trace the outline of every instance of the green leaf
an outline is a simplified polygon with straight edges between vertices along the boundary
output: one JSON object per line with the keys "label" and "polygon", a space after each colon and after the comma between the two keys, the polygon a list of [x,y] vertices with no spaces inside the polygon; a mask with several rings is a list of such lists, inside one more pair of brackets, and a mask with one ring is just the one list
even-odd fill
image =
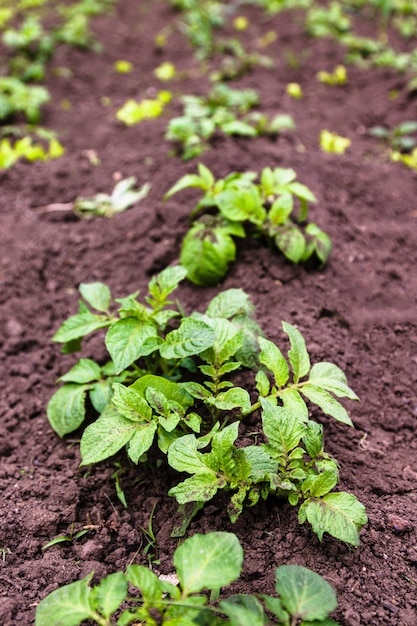
{"label": "green leaf", "polygon": [[276,569],[276,589],[281,598],[281,601],[291,616],[308,621],[319,620],[325,619],[329,613],[335,610],[337,606],[336,592],[322,577],[308,569],[297,565],[284,565]]}
{"label": "green leaf", "polygon": [[214,473],[202,473],[191,476],[176,486],[170,489],[168,493],[169,496],[174,496],[179,504],[185,504],[189,502],[199,501],[208,501],[213,498],[219,488],[223,486],[225,481],[221,482]]}
{"label": "green leaf", "polygon": [[243,330],[243,337],[242,346],[235,355],[236,360],[240,361],[244,367],[251,369],[259,368],[259,339],[263,334],[262,330],[254,320],[244,315],[238,315],[233,318],[233,322],[239,329]]}
{"label": "green leaf", "polygon": [[151,375],[150,374],[141,377],[130,386],[130,388],[136,390],[145,400],[147,390],[152,388],[163,394],[168,401],[181,405],[185,410],[193,405],[193,398],[186,390],[186,386],[180,383],[176,383],[161,376]]}
{"label": "green leaf", "polygon": [[259,343],[261,350],[259,357],[260,362],[268,368],[274,375],[275,380],[278,387],[283,387],[288,382],[289,376],[289,367],[284,357],[278,347],[272,342],[261,337],[259,339]]}
{"label": "green leaf", "polygon": [[329,236],[314,223],[311,223],[306,226],[305,233],[307,236],[307,245],[306,252],[312,245],[311,251],[308,255],[303,257],[303,261],[308,259],[314,251],[323,266],[326,263],[330,255],[332,248],[332,242]]}
{"label": "green leaf", "polygon": [[282,193],[283,187],[287,187],[289,183],[291,183],[296,177],[296,172],[291,168],[274,168],[273,172],[274,182],[274,193]]}
{"label": "green leaf", "polygon": [[220,607],[225,614],[230,618],[230,626],[236,626],[264,626],[265,622],[265,615],[262,605],[256,597],[251,595],[238,594],[230,597],[226,600],[222,600],[220,603]]}
{"label": "green leaf", "polygon": [[198,285],[204,286],[217,284],[224,276],[227,272],[229,263],[235,259],[236,247],[232,237],[220,228],[210,231],[205,236],[200,224],[196,223],[189,231],[183,241],[181,251],[180,259],[181,263],[187,270],[188,279],[192,282]]}
{"label": "green leaf", "polygon": [[210,326],[204,322],[190,318],[185,318],[178,329],[167,334],[165,343],[160,348],[161,356],[166,359],[170,359],[183,358],[199,354],[214,344],[216,338],[214,330]]}
{"label": "green leaf", "polygon": [[94,314],[90,312],[85,312],[69,318],[64,322],[55,334],[51,340],[62,343],[66,343],[80,338],[96,330],[110,326],[112,322],[107,317]]}
{"label": "green leaf", "polygon": [[87,619],[94,618],[95,613],[91,598],[92,590],[89,584],[95,572],[92,572],[82,580],[64,586],[54,591],[41,601],[36,610],[35,626],[77,626]]}
{"label": "green leaf", "polygon": [[190,382],[180,383],[183,388],[191,395],[195,398],[202,400],[204,400],[211,397],[211,393],[204,387],[201,384],[191,381]]}
{"label": "green leaf", "polygon": [[267,396],[270,390],[270,382],[267,376],[263,370],[259,370],[256,375],[256,387],[260,395],[264,397]]}
{"label": "green leaf", "polygon": [[157,300],[161,297],[165,298],[177,288],[179,284],[187,275],[187,270],[183,267],[179,265],[166,268],[156,276],[152,278],[148,286],[149,293]]}
{"label": "green leaf", "polygon": [[101,376],[101,370],[100,366],[90,359],[83,358],[63,376],[59,380],[66,382],[70,382],[82,384],[100,380]]}
{"label": "green leaf", "polygon": [[213,318],[221,318],[230,319],[237,315],[246,315],[250,316],[253,313],[254,309],[249,297],[242,289],[229,289],[219,293],[219,294],[212,299],[206,311],[206,315]]}
{"label": "green leaf", "polygon": [[150,449],[153,443],[155,433],[157,429],[157,425],[156,422],[151,422],[145,425],[137,426],[132,437],[130,438],[127,449],[129,458],[136,464],[138,463],[141,456]]}
{"label": "green leaf", "polygon": [[[214,472],[220,473],[231,475],[236,466],[240,464],[236,462],[235,452],[236,450],[233,444],[238,436],[239,422],[233,422],[215,434],[212,440],[212,452],[202,457]],[[249,475],[249,471],[243,467],[243,462],[242,460],[243,473]]]}
{"label": "green leaf", "polygon": [[282,401],[284,407],[287,411],[292,417],[301,421],[302,422],[307,422],[309,418],[307,405],[304,400],[300,394],[296,389],[290,388],[286,388],[280,392],[279,396]]}
{"label": "green leaf", "polygon": [[227,219],[232,221],[243,222],[247,220],[256,223],[261,223],[265,220],[266,214],[259,191],[255,185],[248,188],[236,189],[227,189],[216,196],[215,201],[223,216]]}
{"label": "green leaf", "polygon": [[312,402],[320,407],[325,414],[329,415],[338,421],[353,427],[353,424],[345,408],[323,388],[308,383],[301,388],[301,392]]}
{"label": "green leaf", "polygon": [[102,413],[109,403],[113,395],[112,387],[109,379],[108,381],[100,382],[95,383],[92,389],[90,389],[89,396],[94,409],[99,413]]}
{"label": "green leaf", "polygon": [[86,302],[96,310],[107,313],[110,305],[111,297],[110,289],[104,284],[100,282],[95,282],[93,283],[81,283],[79,286],[79,291]]}
{"label": "green leaf", "polygon": [[323,429],[322,425],[315,422],[310,419],[307,424],[307,432],[303,437],[303,441],[307,452],[312,459],[313,459],[322,453],[323,449]]}
{"label": "green leaf", "polygon": [[271,224],[276,225],[282,225],[286,224],[293,210],[294,203],[292,195],[289,193],[284,193],[274,201],[270,209],[268,216]]}
{"label": "green leaf", "polygon": [[368,521],[364,506],[358,501],[354,495],[345,492],[329,493],[319,500],[310,500],[305,502],[299,510],[299,519],[301,524],[306,518],[321,541],[325,532],[340,540],[354,546],[360,545],[359,531],[364,524]]}
{"label": "green leaf", "polygon": [[242,449],[246,459],[250,465],[250,477],[254,483],[266,479],[267,476],[277,472],[277,462],[273,460],[265,449],[256,445],[251,446],[248,446]]}
{"label": "green leaf", "polygon": [[214,318],[210,324],[216,333],[216,339],[212,347],[213,350],[217,357],[216,359],[217,363],[224,363],[234,356],[242,344],[243,332],[239,329],[231,322],[223,318]]}
{"label": "green leaf", "polygon": [[190,187],[199,188],[205,191],[211,187],[211,184],[208,184],[208,180],[204,177],[193,174],[188,174],[183,177],[174,184],[167,192],[164,197],[165,200],[182,190]]}
{"label": "green leaf", "polygon": [[142,356],[146,356],[153,352],[157,346],[151,344],[150,346],[145,343],[149,338],[155,338],[157,334],[156,328],[151,324],[144,324],[137,319],[132,317],[121,319],[114,323],[106,334],[105,343],[114,363],[117,374],[128,367]]}
{"label": "green leaf", "polygon": [[80,385],[73,383],[67,383],[55,392],[48,404],[47,411],[47,416],[50,423],[55,432],[61,437],[77,429],[83,423],[85,416],[85,406],[86,392],[90,386],[86,385]]}
{"label": "green leaf", "polygon": [[263,409],[262,420],[264,432],[271,446],[280,454],[287,454],[298,445],[306,431],[306,427],[303,423],[293,419],[283,407],[276,406],[267,399],[261,398],[260,401]]}
{"label": "green leaf", "polygon": [[332,363],[326,362],[322,362],[314,365],[311,369],[309,377],[309,381],[316,387],[318,386],[331,392],[338,397],[346,397],[353,400],[358,400],[358,396],[348,387],[346,377],[343,371],[338,367]]}
{"label": "green leaf", "polygon": [[275,236],[275,243],[279,250],[281,250],[288,259],[294,263],[298,263],[302,260],[306,244],[304,235],[297,226],[293,225],[294,226],[286,226],[279,230],[279,231]]}
{"label": "green leaf", "polygon": [[86,428],[81,439],[80,446],[80,450],[82,461],[81,465],[88,465],[92,463],[97,463],[113,455],[126,445],[133,435],[137,427],[136,423],[129,420],[121,416],[113,409],[109,408],[94,422]]}
{"label": "green leaf", "polygon": [[245,389],[238,387],[227,390],[226,392],[220,393],[214,398],[209,398],[208,403],[213,405],[220,410],[227,411],[237,408],[241,409],[243,414],[248,413],[251,408],[251,402],[249,393]]}
{"label": "green leaf", "polygon": [[277,623],[285,625],[289,623],[289,617],[288,613],[284,609],[280,598],[268,596],[263,594],[261,597],[265,605],[266,609],[276,617],[280,621]]}
{"label": "green leaf", "polygon": [[298,383],[299,379],[307,375],[310,369],[310,359],[306,348],[305,341],[299,330],[292,325],[286,322],[282,322],[282,326],[284,331],[289,337],[291,348],[288,353],[288,356],[292,367],[294,383]]}
{"label": "green leaf", "polygon": [[116,572],[109,575],[101,581],[99,585],[94,590],[94,595],[99,609],[104,617],[108,618],[116,611],[127,596],[128,584],[124,574],[121,572]]}
{"label": "green leaf", "polygon": [[320,474],[313,476],[309,476],[307,480],[303,484],[303,492],[307,492],[306,486],[308,486],[308,490],[312,497],[320,497],[325,495],[329,493],[336,485],[338,481],[338,473],[330,470],[326,470]]}
{"label": "green leaf", "polygon": [[236,119],[228,122],[223,123],[220,125],[221,129],[225,134],[230,135],[236,135],[243,136],[256,137],[258,133],[256,129],[247,123]]}
{"label": "green leaf", "polygon": [[204,589],[215,590],[229,585],[239,577],[243,561],[243,550],[236,536],[232,533],[220,532],[215,532],[204,535],[195,535],[184,542],[174,553],[174,563],[184,595],[200,592]]}
{"label": "green leaf", "polygon": [[172,443],[168,451],[168,462],[173,468],[180,472],[186,472],[190,474],[206,474],[212,471],[207,466],[205,462],[204,457],[198,450],[198,441],[193,434],[181,437]]}
{"label": "green leaf", "polygon": [[134,388],[125,386],[119,383],[114,383],[113,386],[114,394],[112,400],[114,405],[122,416],[125,418],[135,422],[149,422],[152,418],[152,410],[149,405]]}
{"label": "green leaf", "polygon": [[145,602],[152,604],[162,599],[163,593],[163,583],[158,578],[155,573],[146,567],[138,565],[128,565],[126,569],[126,578],[133,586],[140,590],[141,593]]}
{"label": "green leaf", "polygon": [[291,192],[293,194],[299,198],[308,202],[317,202],[317,199],[313,193],[304,185],[300,183],[295,181],[296,182],[291,182],[288,186],[288,188]]}

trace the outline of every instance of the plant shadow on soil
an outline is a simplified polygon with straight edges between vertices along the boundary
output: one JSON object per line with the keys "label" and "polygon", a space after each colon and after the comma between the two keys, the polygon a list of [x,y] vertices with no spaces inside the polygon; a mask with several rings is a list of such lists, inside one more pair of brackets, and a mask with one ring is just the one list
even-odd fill
{"label": "plant shadow on soil", "polygon": [[[200,76],[186,40],[172,33],[163,52],[153,47],[153,36],[175,17],[168,3],[124,0],[117,6],[117,15],[97,18],[93,25],[105,51],[95,54],[61,48],[52,65],[71,68],[74,78],[56,77],[49,84],[54,99],[46,108],[44,124],[58,131],[67,153],[61,159],[47,163],[21,164],[0,174],[2,191],[0,242],[1,317],[0,360],[4,367],[0,382],[1,525],[0,530],[0,620],[3,625],[33,624],[36,603],[56,587],[77,580],[94,570],[99,578],[132,562],[146,563],[141,527],[146,527],[155,502],[154,527],[161,557],[154,570],[168,574],[177,540],[169,538],[177,503],[166,494],[175,479],[171,473],[129,469],[120,477],[129,506],[125,509],[115,495],[113,459],[89,470],[79,469],[78,434],[60,441],[48,426],[45,410],[58,378],[75,362],[72,356],[62,356],[50,339],[64,318],[76,311],[78,283],[98,280],[108,284],[117,298],[146,287],[150,276],[178,259],[179,248],[196,195],[190,190],[163,203],[162,196],[183,174],[195,172],[196,163],[168,156],[170,147],[163,138],[167,117],[126,129],[115,120],[115,111],[130,97],[143,97],[164,86],[153,75],[154,68],[166,59],[190,71],[188,78],[168,85],[176,93],[205,93],[209,84]],[[240,246],[238,259],[219,288],[242,287],[252,298],[260,324],[270,338],[283,346],[281,319],[299,325],[314,362],[327,359],[341,366],[362,403],[348,405],[356,429],[352,430],[318,416],[325,425],[326,449],[341,462],[341,488],[353,492],[366,506],[370,520],[355,551],[326,536],[321,544],[307,526],[298,526],[295,509],[274,499],[246,511],[234,526],[229,522],[222,498],[213,501],[191,525],[190,533],[224,530],[235,532],[245,549],[244,572],[232,591],[274,593],[274,568],[287,562],[307,566],[324,576],[337,590],[339,607],[334,616],[343,626],[417,624],[417,495],[416,305],[417,283],[416,174],[401,165],[388,162],[378,144],[363,131],[376,123],[389,127],[416,116],[416,99],[405,92],[407,77],[385,70],[364,71],[348,66],[349,85],[332,89],[315,81],[316,71],[330,70],[344,57],[340,48],[329,40],[313,41],[303,35],[299,22],[285,14],[266,19],[247,7],[251,19],[246,41],[250,43],[267,30],[276,30],[279,38],[266,50],[276,61],[275,69],[258,68],[237,84],[258,89],[264,113],[290,113],[297,124],[297,132],[276,138],[241,139],[221,138],[201,159],[220,178],[231,171],[293,166],[300,181],[311,188],[320,202],[312,208],[312,219],[331,235],[334,247],[330,262],[322,272],[291,266],[280,256],[252,241]],[[80,221],[61,214],[38,214],[34,208],[112,189],[114,172],[153,183],[150,195],[135,208],[111,220]],[[353,144],[344,156],[322,153],[317,138],[324,127],[350,138]],[[218,290],[182,285],[178,295],[188,311],[201,310]],[[68,534],[73,524],[75,531],[89,525],[89,533],[77,541],[42,550],[42,546],[58,534]],[[300,82],[305,97],[297,102],[284,94],[287,82]],[[112,67],[117,59],[131,60],[136,70],[128,75],[117,74]],[[285,64],[283,49],[291,50],[303,60],[296,70]],[[86,341],[84,357],[103,358],[97,341]],[[85,150],[95,150],[102,163],[96,167],[89,162]],[[72,102],[70,111],[59,106],[62,99]],[[111,97],[111,105],[103,108],[100,97]],[[389,101],[388,93],[395,89],[399,97]]]}

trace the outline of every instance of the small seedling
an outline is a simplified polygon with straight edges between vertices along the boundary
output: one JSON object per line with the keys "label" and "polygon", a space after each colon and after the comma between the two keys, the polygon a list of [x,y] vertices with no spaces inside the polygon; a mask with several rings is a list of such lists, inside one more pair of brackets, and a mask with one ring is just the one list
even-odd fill
{"label": "small seedling", "polygon": [[153,519],[157,503],[157,501],[155,501],[150,514],[147,527],[148,528],[140,527],[142,531],[145,538],[146,544],[143,549],[143,551],[147,558],[149,568],[152,569],[152,564],[159,564],[158,556],[159,548],[157,544],[157,539],[153,527]]}
{"label": "small seedling", "polygon": [[[116,572],[106,577],[95,587],[90,586],[94,572],[79,581],[62,587],[54,591],[41,601],[36,610],[35,626],[78,626],[87,619],[100,626],[109,626],[116,623],[120,626],[131,624],[191,626],[195,624],[204,624],[208,626],[244,625],[259,626],[267,623],[285,626],[298,624],[309,625],[338,626],[329,616],[337,607],[337,599],[334,589],[321,577],[309,569],[296,565],[284,565],[277,568],[275,574],[277,595],[273,596],[262,594],[255,595],[239,594],[226,598],[222,596],[219,603],[214,604],[208,598],[208,592],[217,597],[219,589],[227,587],[238,578],[242,570],[243,550],[235,535],[224,532],[215,532],[204,535],[197,534],[187,540],[175,550],[173,558],[178,586],[158,577],[148,568],[138,565],[129,565],[125,572]],[[129,584],[136,592],[132,598],[129,593]]]}
{"label": "small seedling", "polygon": [[131,62],[124,60],[119,60],[114,63],[114,69],[119,73],[123,74],[130,73],[134,70],[134,66]]}
{"label": "small seedling", "polygon": [[7,555],[13,554],[12,553],[9,547],[3,547],[1,548],[0,549],[0,554],[2,562],[4,563],[6,560]]}
{"label": "small seedling", "polygon": [[43,161],[58,158],[64,154],[64,149],[57,139],[53,138],[49,140],[46,146],[33,140],[31,136],[26,136],[17,140],[13,143],[9,138],[5,138],[0,141],[0,169],[7,169],[11,167],[20,159],[25,159],[30,162],[38,160]]}
{"label": "small seedling", "polygon": [[45,550],[56,545],[64,543],[72,543],[76,541],[88,533],[92,528],[84,528],[74,533],[74,523],[72,523],[70,529],[69,535],[60,535],[54,538],[43,546],[42,545],[42,550]]}
{"label": "small seedling", "polygon": [[414,148],[410,154],[404,154],[398,151],[391,151],[391,160],[395,162],[400,162],[412,169],[417,171],[417,148]]}
{"label": "small seedling", "polygon": [[38,213],[46,213],[58,211],[73,211],[78,218],[83,219],[91,219],[97,217],[102,217],[111,218],[136,204],[145,198],[148,194],[151,187],[149,183],[145,183],[140,189],[135,190],[136,178],[132,176],[118,182],[115,186],[111,195],[104,193],[99,193],[90,198],[79,197],[74,202],[68,203],[55,203],[33,209]]}
{"label": "small seedling", "polygon": [[160,65],[154,70],[154,75],[161,81],[169,81],[176,77],[177,73],[175,65],[169,62],[165,62]]}
{"label": "small seedling", "polygon": [[413,135],[417,134],[417,121],[405,121],[390,129],[382,126],[376,126],[369,129],[368,134],[374,137],[381,139],[388,144],[391,149],[400,152],[411,152],[416,145],[416,139]]}
{"label": "small seedling", "polygon": [[351,140],[331,132],[327,130],[322,130],[320,134],[320,146],[323,151],[336,154],[344,154],[347,149],[351,144]]}
{"label": "small seedling", "polygon": [[286,87],[286,93],[291,97],[295,99],[301,99],[303,96],[303,92],[301,86],[297,83],[288,83]]}
{"label": "small seedling", "polygon": [[[181,250],[181,263],[187,268],[189,280],[199,285],[217,284],[225,275],[231,261],[235,260],[236,248],[233,237],[245,237],[247,232],[264,238],[283,253],[293,263],[304,262],[315,255],[322,265],[327,261],[331,248],[330,238],[315,223],[306,224],[308,216],[308,203],[317,201],[314,194],[304,185],[296,181],[296,173],[293,169],[266,168],[261,172],[259,184],[254,182],[258,174],[253,172],[229,174],[225,179],[216,180],[206,166],[199,164],[199,174],[184,175],[167,193],[166,199],[187,187],[196,187],[204,193],[191,215],[193,223],[183,242]],[[204,211],[202,216],[195,218]]]}
{"label": "small seedling", "polygon": [[130,99],[117,111],[116,116],[118,120],[129,126],[136,125],[144,120],[157,118],[163,113],[165,105],[169,103],[172,97],[169,91],[160,91],[155,99],[145,99],[140,102]]}
{"label": "small seedling", "polygon": [[334,71],[331,73],[324,71],[319,71],[316,76],[318,81],[322,83],[326,84],[330,86],[345,86],[348,80],[347,72],[345,66],[341,65],[337,65]]}

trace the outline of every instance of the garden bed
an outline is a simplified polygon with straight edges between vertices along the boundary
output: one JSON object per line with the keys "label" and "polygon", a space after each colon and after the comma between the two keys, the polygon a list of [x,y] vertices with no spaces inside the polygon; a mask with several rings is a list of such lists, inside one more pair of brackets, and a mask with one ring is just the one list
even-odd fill
{"label": "garden bed", "polygon": [[[46,407],[58,379],[74,362],[73,355],[62,356],[50,339],[65,318],[75,313],[79,282],[103,281],[117,298],[145,288],[153,274],[178,261],[180,245],[198,194],[193,189],[163,202],[163,195],[183,174],[195,173],[197,160],[183,162],[164,138],[168,117],[181,111],[175,99],[164,116],[127,128],[114,115],[127,99],[148,97],[167,87],[154,77],[154,68],[168,60],[187,74],[169,83],[170,92],[204,95],[209,86],[185,38],[173,31],[162,50],[154,46],[154,36],[177,18],[169,3],[121,0],[114,15],[97,18],[93,27],[104,48],[101,54],[60,48],[49,69],[52,100],[45,108],[43,124],[57,131],[66,155],[45,163],[18,162],[12,169],[0,172],[2,195],[0,219],[1,296],[0,357],[4,367],[0,383],[0,488],[0,622],[5,626],[34,623],[35,606],[46,594],[95,570],[98,578],[133,563],[147,564],[145,529],[152,511],[156,545],[150,547],[154,572],[170,574],[172,554],[179,540],[169,537],[178,505],[166,493],[178,480],[167,466],[156,472],[130,467],[124,455],[117,456],[119,478],[129,506],[125,509],[115,493],[115,459],[79,470],[79,432],[60,440],[46,420]],[[254,239],[238,243],[238,258],[220,286],[205,289],[183,283],[177,292],[187,311],[202,310],[219,289],[242,287],[256,306],[256,319],[269,338],[282,345],[281,319],[296,325],[304,335],[313,361],[333,361],[346,372],[350,384],[362,401],[348,406],[355,430],[318,415],[324,425],[326,448],[341,465],[341,489],[353,492],[366,507],[369,521],[361,534],[361,544],[355,550],[327,536],[320,542],[307,525],[298,526],[296,511],[290,505],[271,498],[244,512],[235,525],[230,523],[223,498],[214,499],[191,524],[189,534],[223,529],[236,533],[245,551],[244,572],[232,591],[273,593],[275,567],[289,562],[307,566],[322,575],[335,587],[340,605],[333,616],[344,626],[413,626],[417,621],[417,494],[416,306],[417,220],[417,174],[402,164],[390,162],[384,146],[366,133],[374,125],[393,126],[417,116],[417,97],[406,89],[408,77],[388,69],[362,69],[347,65],[349,82],[341,88],[318,83],[316,73],[343,62],[343,49],[329,39],[314,40],[305,36],[298,12],[268,17],[252,8],[240,9],[250,19],[244,42],[250,47],[268,30],[279,35],[264,51],[276,62],[273,69],[257,67],[235,85],[257,89],[263,113],[287,113],[293,116],[297,130],[276,137],[234,138],[216,134],[212,148],[199,158],[220,178],[233,171],[260,170],[264,167],[291,167],[318,198],[310,217],[332,237],[332,256],[323,270],[292,264]],[[111,190],[119,176],[136,176],[138,184],[151,183],[150,195],[135,207],[111,219],[79,220],[71,213],[37,211],[39,207]],[[351,139],[351,146],[342,156],[321,151],[318,136],[324,128]],[[94,338],[86,342],[84,357],[105,359],[103,346]],[[89,530],[83,537],[42,550],[46,543],[58,535],[71,536],[81,529]],[[113,67],[120,58],[134,63],[134,72],[120,75]],[[286,93],[287,83],[300,83],[304,98],[295,100]],[[73,77],[53,76],[56,67],[69,67]],[[94,151],[101,163],[94,166],[88,151]]]}

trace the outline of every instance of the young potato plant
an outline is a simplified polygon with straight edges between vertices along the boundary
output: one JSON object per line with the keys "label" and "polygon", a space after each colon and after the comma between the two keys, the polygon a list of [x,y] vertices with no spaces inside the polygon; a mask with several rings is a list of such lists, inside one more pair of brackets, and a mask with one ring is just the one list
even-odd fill
{"label": "young potato plant", "polygon": [[50,96],[47,90],[41,86],[30,86],[13,77],[0,77],[0,121],[5,121],[19,114],[23,115],[28,123],[35,124],[39,122],[41,114],[41,106],[50,100]]}
{"label": "young potato plant", "polygon": [[417,134],[417,121],[411,120],[405,121],[390,129],[383,126],[374,126],[369,129],[368,134],[372,136],[380,139],[387,143],[391,149],[401,152],[411,152],[416,146],[416,139],[413,135]]}
{"label": "young potato plant", "polygon": [[317,202],[314,194],[304,185],[297,181],[294,169],[266,168],[261,172],[259,183],[254,182],[258,175],[254,172],[232,173],[225,178],[217,180],[206,166],[199,164],[198,168],[199,174],[184,175],[167,193],[165,198],[169,198],[181,190],[194,187],[202,190],[203,196],[191,214],[192,224],[182,243],[181,264],[187,268],[189,280],[198,285],[210,285],[218,283],[226,274],[230,263],[235,260],[236,248],[234,237],[244,237],[249,233],[265,239],[284,254],[287,259],[295,263],[304,262],[315,256],[323,266],[326,262],[332,249],[329,236],[313,223],[307,224],[309,202]]}
{"label": "young potato plant", "polygon": [[[171,468],[191,475],[169,491],[181,506],[191,503],[190,518],[221,490],[230,493],[229,516],[234,522],[246,506],[252,506],[271,495],[287,498],[291,505],[299,505],[299,522],[308,521],[320,539],[327,533],[352,545],[358,545],[360,529],[366,521],[365,509],[352,494],[332,491],[338,482],[338,464],[324,451],[322,427],[310,418],[306,401],[316,405],[326,414],[346,425],[352,425],[347,411],[336,398],[358,399],[347,383],[345,375],[336,365],[326,362],[311,365],[303,336],[293,325],[283,322],[283,331],[289,337],[290,347],[287,359],[276,345],[262,336],[262,331],[252,318],[253,308],[247,295],[240,289],[226,290],[212,300],[204,314],[195,312],[187,317],[180,307],[171,310],[169,296],[186,274],[184,267],[176,266],[165,270],[150,282],[146,304],[138,302],[137,293],[117,300],[120,309],[114,313],[109,289],[102,283],[82,284],[79,289],[83,298],[78,314],[65,321],[53,338],[63,344],[66,352],[78,349],[84,336],[99,329],[106,329],[105,344],[112,360],[104,366],[84,357],[60,379],[64,384],[50,400],[47,412],[52,427],[61,436],[78,429],[86,418],[86,395],[99,417],[84,429],[80,445],[82,466],[100,462],[125,448],[131,461],[136,464],[147,460],[149,451],[166,455]],[[255,444],[241,448],[237,442],[252,414],[261,415],[262,430]],[[252,398],[247,389],[233,383],[233,373],[244,369],[250,371]]]}
{"label": "young potato plant", "polygon": [[207,98],[189,95],[183,96],[184,112],[182,116],[170,120],[165,137],[168,141],[173,141],[181,147],[181,153],[184,160],[190,159],[199,155],[210,147],[209,143],[215,132],[219,130],[227,135],[253,137],[265,134],[275,135],[285,130],[293,130],[295,126],[292,118],[288,115],[280,114],[269,120],[266,115],[250,110],[258,104],[258,94],[253,89],[233,89],[219,82],[210,92]]}
{"label": "young potato plant", "polygon": [[57,139],[53,137],[48,140],[47,145],[34,141],[30,135],[24,137],[13,142],[7,137],[0,140],[0,169],[7,169],[13,166],[18,160],[23,158],[31,162],[38,160],[44,161],[61,157],[64,153],[64,149]]}
{"label": "young potato plant", "polygon": [[[99,626],[125,626],[132,624],[151,626],[161,625],[182,626],[202,625],[213,626],[227,625],[232,626],[263,626],[267,624],[290,626],[297,624],[320,626],[338,626],[329,616],[337,607],[337,598],[334,590],[326,580],[313,571],[298,565],[282,565],[275,570],[277,596],[242,594],[233,595],[214,603],[208,599],[207,592],[217,595],[222,587],[227,587],[237,580],[242,570],[243,550],[236,536],[226,532],[213,532],[205,535],[197,534],[187,539],[174,551],[173,560],[178,584],[165,581],[149,569],[139,565],[129,565],[125,572],[116,572],[106,577],[95,587],[90,586],[94,572],[79,581],[62,587],[54,591],[41,601],[36,610],[35,626],[78,626],[86,620]],[[129,586],[136,594],[129,594]]]}

